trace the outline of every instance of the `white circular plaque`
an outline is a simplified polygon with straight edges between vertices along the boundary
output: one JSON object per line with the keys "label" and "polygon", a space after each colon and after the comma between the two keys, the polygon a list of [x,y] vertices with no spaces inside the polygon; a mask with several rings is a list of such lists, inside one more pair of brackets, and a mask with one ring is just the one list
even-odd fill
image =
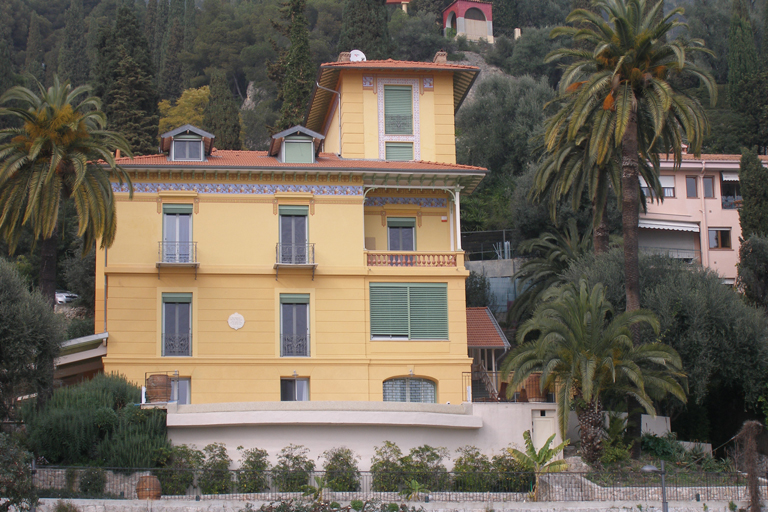
{"label": "white circular plaque", "polygon": [[237,330],[241,329],[244,325],[244,317],[238,313],[234,313],[228,317],[228,324],[232,329]]}

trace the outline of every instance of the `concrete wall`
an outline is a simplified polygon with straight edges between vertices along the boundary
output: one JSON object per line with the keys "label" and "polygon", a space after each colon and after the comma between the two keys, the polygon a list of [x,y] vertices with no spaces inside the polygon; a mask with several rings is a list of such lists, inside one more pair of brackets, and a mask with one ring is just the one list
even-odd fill
{"label": "concrete wall", "polygon": [[[671,427],[670,418],[665,416],[658,416],[655,417],[645,414],[641,415],[642,434],[651,434],[659,436],[663,436],[671,432]],[[579,438],[579,427],[577,415],[573,410],[569,415],[569,420],[567,433],[566,437],[575,443]],[[606,426],[608,421],[607,411],[606,414]],[[622,418],[626,416],[626,413],[621,413]]]}
{"label": "concrete wall", "polygon": [[[347,402],[300,402],[278,403],[193,405],[170,407],[168,413],[168,437],[175,444],[196,445],[199,449],[212,442],[225,443],[235,468],[239,466],[240,453],[237,447],[266,449],[274,464],[279,451],[290,443],[301,444],[310,449],[310,457],[316,460],[327,449],[344,445],[360,455],[359,468],[364,471],[369,470],[375,447],[388,440],[394,442],[406,453],[412,448],[426,444],[449,449],[451,460],[456,457],[455,449],[472,444],[491,457],[510,445],[524,447],[523,432],[532,429],[534,418],[541,418],[543,413],[554,420],[556,404],[514,403],[483,403],[454,405]],[[448,468],[452,467],[452,461],[445,461]],[[558,434],[554,443],[560,443]]]}

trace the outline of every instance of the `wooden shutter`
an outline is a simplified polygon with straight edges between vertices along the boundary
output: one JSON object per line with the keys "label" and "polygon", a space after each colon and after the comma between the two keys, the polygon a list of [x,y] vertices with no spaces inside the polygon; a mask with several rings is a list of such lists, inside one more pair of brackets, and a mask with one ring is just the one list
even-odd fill
{"label": "wooden shutter", "polygon": [[385,156],[386,160],[399,161],[408,161],[413,160],[413,143],[407,143],[387,142],[385,145],[386,152]]}
{"label": "wooden shutter", "polygon": [[408,287],[400,284],[371,283],[370,291],[371,336],[376,337],[407,337],[409,333],[408,310]]}
{"label": "wooden shutter", "polygon": [[385,134],[390,135],[413,135],[412,95],[413,93],[411,86],[384,86],[385,118]]}
{"label": "wooden shutter", "polygon": [[411,284],[409,287],[410,339],[448,339],[447,289],[447,284]]}

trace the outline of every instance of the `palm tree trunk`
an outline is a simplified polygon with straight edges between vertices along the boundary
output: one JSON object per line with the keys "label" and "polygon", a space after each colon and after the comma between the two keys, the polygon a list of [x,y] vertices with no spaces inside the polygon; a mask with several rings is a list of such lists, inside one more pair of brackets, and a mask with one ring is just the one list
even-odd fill
{"label": "palm tree trunk", "polygon": [[604,420],[602,403],[596,398],[577,411],[580,431],[580,436],[582,456],[590,465],[598,464],[602,453],[602,441],[604,429]]}
{"label": "palm tree trunk", "polygon": [[[600,222],[593,227],[593,246],[595,254],[602,254],[608,251],[609,247],[609,230],[607,218],[607,202],[603,205],[603,209]],[[593,219],[596,219],[595,211],[593,205]]]}
{"label": "palm tree trunk", "polygon": [[40,274],[39,278],[40,290],[44,298],[53,306],[55,301],[58,244],[59,236],[57,227],[49,238],[43,240],[41,244],[41,253]]}
{"label": "palm tree trunk", "polygon": [[639,158],[637,134],[637,114],[633,111],[630,115],[629,122],[622,141],[622,222],[624,244],[626,307],[626,311],[632,311],[640,309],[639,275],[638,244],[639,198],[638,160]]}

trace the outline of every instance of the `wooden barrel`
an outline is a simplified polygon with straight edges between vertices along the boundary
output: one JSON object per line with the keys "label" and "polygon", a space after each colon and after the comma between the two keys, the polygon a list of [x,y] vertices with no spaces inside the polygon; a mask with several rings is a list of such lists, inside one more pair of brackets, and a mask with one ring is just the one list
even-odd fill
{"label": "wooden barrel", "polygon": [[164,402],[168,402],[171,397],[171,380],[170,376],[163,374],[155,374],[149,376],[147,380],[147,385],[146,398],[149,403]]}
{"label": "wooden barrel", "polygon": [[138,499],[143,500],[159,500],[161,497],[161,485],[157,476],[152,475],[140,476],[137,483],[136,490]]}

